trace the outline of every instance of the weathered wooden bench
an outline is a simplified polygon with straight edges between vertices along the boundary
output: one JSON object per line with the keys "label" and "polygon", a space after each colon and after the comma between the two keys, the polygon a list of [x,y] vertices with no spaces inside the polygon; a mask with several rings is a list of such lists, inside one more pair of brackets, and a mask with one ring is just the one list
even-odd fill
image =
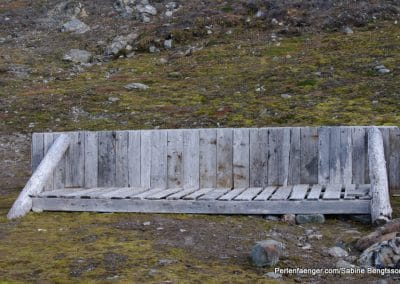
{"label": "weathered wooden bench", "polygon": [[169,130],[113,131],[49,133],[35,133],[32,137],[32,176],[9,212],[8,218],[21,217],[30,210],[39,211],[152,212],[157,213],[255,214],[315,213],[332,214],[371,214],[373,222],[385,221],[392,217],[389,199],[389,186],[396,191],[400,186],[400,180],[397,166],[400,161],[400,132],[398,127],[287,127],[283,128],[234,128]]}

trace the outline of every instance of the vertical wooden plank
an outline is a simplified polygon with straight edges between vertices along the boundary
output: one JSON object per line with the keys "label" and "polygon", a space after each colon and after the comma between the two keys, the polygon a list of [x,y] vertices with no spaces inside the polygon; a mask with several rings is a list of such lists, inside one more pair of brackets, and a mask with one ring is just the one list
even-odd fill
{"label": "vertical wooden plank", "polygon": [[189,129],[183,131],[184,145],[183,144],[184,149],[183,158],[184,188],[199,188],[200,184],[199,183],[199,175],[200,171],[199,166],[199,156],[200,152],[199,147],[199,130],[195,129],[191,130]]}
{"label": "vertical wooden plank", "polygon": [[116,181],[115,186],[122,187],[126,187],[129,185],[128,162],[128,132],[126,131],[117,131],[116,134]]}
{"label": "vertical wooden plank", "polygon": [[[62,158],[59,162],[54,171],[53,175],[54,185],[54,189],[61,189],[65,188],[65,168],[66,158],[66,154],[64,154]],[[53,135],[53,139],[54,141],[62,134],[60,133],[54,133]],[[96,166],[96,170],[97,172],[97,168]],[[97,157],[97,152],[96,155]]]}
{"label": "vertical wooden plank", "polygon": [[33,133],[32,136],[31,158],[31,165],[32,173],[34,173],[34,172],[40,163],[44,156],[43,139],[43,133]]}
{"label": "vertical wooden plank", "polygon": [[340,153],[341,149],[340,148],[340,127],[331,127],[330,130],[330,168],[329,166],[330,172],[330,183],[336,184],[340,184],[341,182],[341,174]]}
{"label": "vertical wooden plank", "polygon": [[300,183],[305,184],[318,184],[318,137],[317,128],[313,127],[302,127],[300,131],[301,137],[301,179]]}
{"label": "vertical wooden plank", "polygon": [[116,180],[116,152],[115,145],[116,141],[115,140],[116,133],[109,131],[103,131],[98,133],[98,186],[103,187],[108,187],[115,186]]}
{"label": "vertical wooden plank", "polygon": [[250,131],[250,165],[250,187],[265,187],[268,183],[268,128],[253,128],[248,131]]}
{"label": "vertical wooden plank", "polygon": [[280,150],[279,169],[279,179],[278,181],[279,185],[283,185],[284,186],[288,185],[289,172],[290,150],[290,138],[291,134],[289,126],[284,128],[280,128],[280,135],[282,135]]}
{"label": "vertical wooden plank", "polygon": [[282,132],[280,128],[269,128],[268,143],[269,154],[268,159],[268,185],[279,185],[279,172],[281,155],[282,137]]}
{"label": "vertical wooden plank", "polygon": [[88,188],[94,188],[98,186],[98,143],[99,143],[98,138],[98,132],[85,132],[85,167],[84,165],[85,187]]}
{"label": "vertical wooden plank", "polygon": [[183,174],[184,170],[183,165],[183,132],[180,130],[168,130],[167,161],[167,168],[168,172],[167,185],[168,188],[181,188],[183,185]]}
{"label": "vertical wooden plank", "polygon": [[233,164],[232,166],[233,160],[233,130],[228,128],[226,129],[217,129],[217,184],[217,188],[233,188]]}
{"label": "vertical wooden plank", "polygon": [[216,129],[201,129],[199,133],[199,146],[200,154],[199,158],[200,168],[200,188],[216,188],[216,143],[217,145]]}
{"label": "vertical wooden plank", "polygon": [[357,184],[363,184],[367,183],[367,179],[369,181],[368,167],[367,150],[367,146],[366,133],[364,127],[353,127],[352,130],[352,183]]}
{"label": "vertical wooden plank", "polygon": [[[53,143],[53,133],[45,133],[44,136],[43,144],[44,146],[44,156],[48,152]],[[44,188],[44,191],[50,191],[54,189],[54,177],[52,173],[49,178]]]}
{"label": "vertical wooden plank", "polygon": [[298,127],[292,127],[290,131],[291,133],[290,147],[289,160],[289,170],[288,177],[289,175],[288,184],[289,184],[293,185],[302,183],[301,182],[301,169],[300,171],[301,163],[301,151],[300,147],[301,143],[300,136],[300,128]]}
{"label": "vertical wooden plank", "polygon": [[348,127],[341,127],[340,130],[340,171],[341,179],[340,183],[347,185],[352,183],[352,129]]}
{"label": "vertical wooden plank", "polygon": [[393,127],[379,127],[379,129],[381,132],[383,141],[384,149],[385,160],[388,165],[390,158],[390,129]]}
{"label": "vertical wooden plank", "polygon": [[84,132],[72,132],[68,134],[71,135],[71,142],[69,147],[66,153],[66,175],[65,180],[66,178],[65,187],[84,187],[84,153],[85,149],[84,144]]}
{"label": "vertical wooden plank", "polygon": [[244,128],[240,129],[234,129],[233,134],[233,168],[234,178],[233,176],[234,187],[248,187],[250,179],[250,146],[249,142],[250,138],[250,133],[248,128]]}
{"label": "vertical wooden plank", "polygon": [[141,138],[140,131],[129,131],[128,138],[128,171],[129,183],[129,187],[137,187],[141,186],[141,167],[140,169],[141,161]]}
{"label": "vertical wooden plank", "polygon": [[389,153],[390,153],[389,161],[387,161],[388,165],[389,185],[391,195],[392,194],[400,194],[400,129],[397,127],[390,129],[390,149]]}
{"label": "vertical wooden plank", "polygon": [[152,188],[167,188],[167,130],[155,130],[151,132],[151,179],[150,183]]}
{"label": "vertical wooden plank", "polygon": [[319,149],[318,174],[318,184],[324,185],[329,183],[330,175],[330,127],[322,127],[318,128],[318,135],[319,141],[318,145]]}
{"label": "vertical wooden plank", "polygon": [[141,131],[141,137],[140,148],[141,154],[140,159],[140,173],[141,179],[140,177],[141,186],[145,188],[150,188],[151,186],[151,177],[150,179],[151,169],[152,150],[151,143],[151,131],[147,130],[143,130],[145,131]]}

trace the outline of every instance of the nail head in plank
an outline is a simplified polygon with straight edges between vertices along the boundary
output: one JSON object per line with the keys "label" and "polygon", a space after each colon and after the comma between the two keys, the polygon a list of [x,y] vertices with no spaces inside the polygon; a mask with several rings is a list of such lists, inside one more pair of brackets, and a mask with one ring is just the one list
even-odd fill
{"label": "nail head in plank", "polygon": [[298,185],[294,185],[293,188],[292,192],[289,199],[292,200],[301,200],[305,199],[305,197],[309,188],[309,185],[305,185],[302,184]]}
{"label": "nail head in plank", "polygon": [[284,200],[288,199],[289,196],[292,190],[293,186],[282,186],[284,187],[279,187],[273,194],[270,199],[271,200]]}
{"label": "nail head in plank", "polygon": [[235,188],[231,190],[230,190],[222,196],[217,199],[219,200],[226,201],[234,199],[237,196],[243,192],[246,188]]}
{"label": "nail head in plank", "polygon": [[280,189],[276,186],[267,186],[269,187],[265,187],[260,194],[258,194],[254,200],[257,201],[264,201],[268,200],[269,197],[273,194],[275,190]]}
{"label": "nail head in plank", "polygon": [[247,201],[252,200],[261,192],[263,188],[261,187],[250,187],[252,188],[248,188],[239,195],[234,198],[233,200],[242,201]]}
{"label": "nail head in plank", "polygon": [[323,197],[323,199],[333,200],[336,199],[340,199],[341,192],[342,188],[342,185],[340,184],[328,184],[326,187]]}

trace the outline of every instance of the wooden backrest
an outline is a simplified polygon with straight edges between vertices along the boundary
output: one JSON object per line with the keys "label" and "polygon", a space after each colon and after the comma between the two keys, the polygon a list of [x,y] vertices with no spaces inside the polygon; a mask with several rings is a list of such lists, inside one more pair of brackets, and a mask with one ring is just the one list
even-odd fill
{"label": "wooden backrest", "polygon": [[[367,149],[367,127],[285,127],[281,128],[237,128],[158,130],[112,131],[88,132],[67,132],[73,141],[50,181],[46,189],[70,187],[109,187],[142,186],[154,188],[191,187],[256,187],[269,185],[347,183],[369,183]],[[400,189],[400,174],[397,169],[400,161],[400,132],[398,127],[381,127],[385,146],[385,153],[389,175],[389,183],[392,190]],[[32,140],[32,170],[36,168],[54,140],[61,133],[34,133]]]}

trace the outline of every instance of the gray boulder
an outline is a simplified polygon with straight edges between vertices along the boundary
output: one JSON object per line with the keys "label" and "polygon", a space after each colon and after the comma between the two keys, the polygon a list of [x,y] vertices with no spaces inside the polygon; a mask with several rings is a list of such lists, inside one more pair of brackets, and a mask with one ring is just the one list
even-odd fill
{"label": "gray boulder", "polygon": [[394,237],[394,238],[384,241],[376,243],[369,247],[363,252],[359,258],[359,264],[364,267],[389,268],[398,268],[400,265],[400,237]]}
{"label": "gray boulder", "polygon": [[62,28],[61,29],[62,32],[69,32],[77,34],[83,34],[90,30],[90,27],[78,19],[75,18],[63,24]]}
{"label": "gray boulder", "polygon": [[121,54],[122,53],[130,52],[134,43],[138,36],[139,35],[135,33],[131,33],[125,36],[119,36],[115,37],[111,43],[106,47],[105,54],[107,56],[117,56]]}
{"label": "gray boulder", "polygon": [[337,246],[329,248],[328,253],[329,255],[337,258],[341,258],[346,257],[348,256],[348,252],[342,248]]}
{"label": "gray boulder", "polygon": [[124,88],[128,90],[146,90],[150,87],[146,85],[141,83],[129,83],[131,84],[127,84]]}
{"label": "gray boulder", "polygon": [[92,57],[92,54],[89,52],[85,50],[75,49],[71,49],[63,56],[63,60],[68,62],[79,63],[89,63]]}
{"label": "gray boulder", "polygon": [[260,241],[254,245],[251,251],[250,256],[252,261],[255,266],[260,267],[268,266],[271,267],[275,266],[279,261],[279,259],[282,254],[284,247],[283,243],[270,239],[268,240]]}

